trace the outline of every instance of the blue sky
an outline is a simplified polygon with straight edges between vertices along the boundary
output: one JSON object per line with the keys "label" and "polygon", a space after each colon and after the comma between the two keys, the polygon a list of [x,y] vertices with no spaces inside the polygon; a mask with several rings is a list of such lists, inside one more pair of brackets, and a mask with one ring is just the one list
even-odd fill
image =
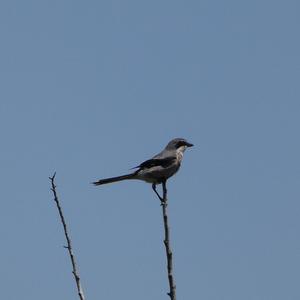
{"label": "blue sky", "polygon": [[89,183],[99,178],[121,174],[160,151],[172,137],[185,137],[196,145],[187,151],[180,172],[169,181],[169,209],[178,299],[235,300],[295,300],[300,298],[300,217],[299,191],[300,169],[299,155],[300,99],[299,77],[300,73],[299,8],[298,1],[117,1],[3,1],[0,5],[0,77],[1,189],[0,232],[1,238],[0,275],[2,299],[76,299],[76,292],[61,226],[52,198],[48,179],[56,170],[59,196],[69,225],[86,299],[166,299],[167,286],[161,208],[149,185],[141,182],[127,182],[95,188]]}

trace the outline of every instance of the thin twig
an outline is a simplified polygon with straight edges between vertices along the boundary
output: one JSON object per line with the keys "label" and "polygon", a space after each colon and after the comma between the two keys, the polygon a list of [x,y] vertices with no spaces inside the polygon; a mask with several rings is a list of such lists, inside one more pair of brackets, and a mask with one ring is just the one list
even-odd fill
{"label": "thin twig", "polygon": [[156,186],[154,184],[152,187],[154,191],[160,200],[161,202],[163,217],[164,227],[164,231],[165,235],[164,242],[166,252],[167,262],[167,267],[169,286],[170,290],[168,294],[171,300],[176,300],[176,287],[174,278],[173,273],[173,255],[170,243],[170,228],[168,222],[167,205],[168,205],[166,181],[165,180],[162,184],[163,192],[163,196],[161,197],[156,190]]}
{"label": "thin twig", "polygon": [[72,248],[71,240],[68,233],[67,227],[64,216],[63,215],[62,209],[59,202],[56,190],[55,180],[56,172],[55,172],[53,176],[49,178],[51,182],[51,191],[53,192],[54,198],[59,214],[63,226],[65,237],[67,242],[67,246],[63,246],[68,250],[72,265],[72,272],[76,283],[78,295],[80,299],[81,300],[85,300],[85,298],[82,287],[81,286],[80,277],[76,266],[75,257]]}

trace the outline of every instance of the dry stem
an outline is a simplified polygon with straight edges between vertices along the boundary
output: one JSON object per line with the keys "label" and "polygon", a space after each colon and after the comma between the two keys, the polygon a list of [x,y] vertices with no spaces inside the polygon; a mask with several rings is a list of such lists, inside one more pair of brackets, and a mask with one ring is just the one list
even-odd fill
{"label": "dry stem", "polygon": [[63,215],[62,209],[59,202],[56,190],[55,179],[56,172],[52,177],[49,177],[49,178],[51,182],[51,191],[53,192],[54,198],[59,214],[61,222],[63,226],[65,237],[67,242],[67,246],[64,246],[68,251],[71,260],[72,266],[72,273],[73,273],[77,288],[78,295],[80,299],[81,300],[85,300],[85,298],[81,285],[79,274],[76,265],[75,257],[72,249],[72,245],[71,240],[68,233],[67,227],[64,216]]}
{"label": "dry stem", "polygon": [[162,184],[163,191],[163,195],[162,198],[156,190],[156,186],[154,184],[152,187],[154,191],[160,200],[161,202],[163,217],[164,227],[164,231],[165,235],[164,242],[166,252],[167,262],[167,269],[169,286],[170,290],[168,294],[171,300],[176,300],[176,287],[174,278],[173,273],[173,255],[170,243],[170,228],[168,222],[167,205],[168,205],[166,181],[165,180]]}

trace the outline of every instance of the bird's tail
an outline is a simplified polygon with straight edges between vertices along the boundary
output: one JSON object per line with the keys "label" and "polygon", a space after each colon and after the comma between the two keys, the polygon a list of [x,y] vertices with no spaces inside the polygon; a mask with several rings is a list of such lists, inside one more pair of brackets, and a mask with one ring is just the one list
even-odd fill
{"label": "bird's tail", "polygon": [[105,184],[116,182],[130,179],[135,179],[135,173],[131,173],[133,174],[129,174],[115,177],[109,178],[101,179],[95,182],[92,183],[96,186],[100,185]]}

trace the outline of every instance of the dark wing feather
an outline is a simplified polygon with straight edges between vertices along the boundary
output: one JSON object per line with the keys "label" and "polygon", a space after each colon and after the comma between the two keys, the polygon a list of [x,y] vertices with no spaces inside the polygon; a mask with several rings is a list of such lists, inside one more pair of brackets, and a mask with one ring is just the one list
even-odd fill
{"label": "dark wing feather", "polygon": [[172,164],[176,159],[176,157],[172,156],[161,159],[157,158],[150,159],[145,161],[135,168],[141,168],[139,169],[149,168],[157,166],[161,166],[165,168]]}

